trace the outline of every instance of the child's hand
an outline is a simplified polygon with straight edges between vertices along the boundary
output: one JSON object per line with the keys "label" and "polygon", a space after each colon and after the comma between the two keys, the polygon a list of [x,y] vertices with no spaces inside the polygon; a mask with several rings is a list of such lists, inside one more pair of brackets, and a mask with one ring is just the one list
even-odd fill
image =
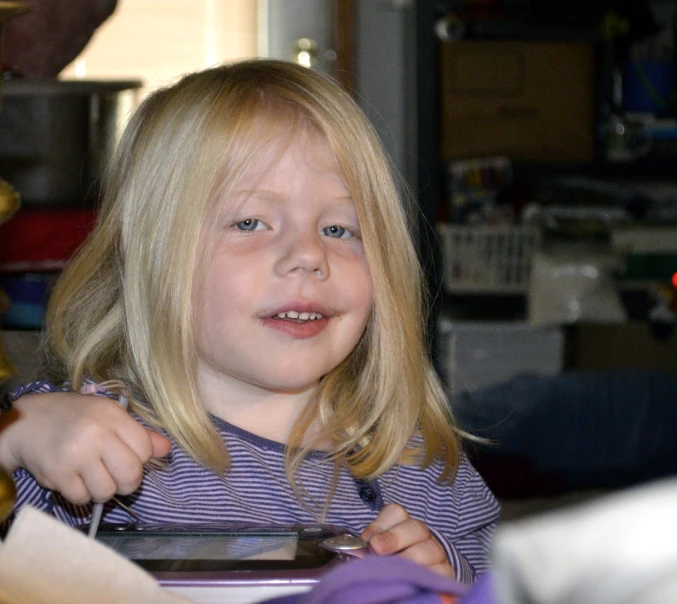
{"label": "child's hand", "polygon": [[142,426],[114,401],[103,397],[66,393],[26,395],[15,401],[13,413],[16,421],[9,421],[0,435],[0,462],[10,471],[22,467],[29,471],[42,487],[59,492],[72,503],[83,504],[91,500],[103,503],[117,493],[126,495],[136,490],[142,481],[144,464],[152,457],[161,458],[169,453],[172,445],[167,438]]}
{"label": "child's hand", "polygon": [[410,517],[408,512],[401,506],[397,504],[387,504],[381,511],[375,520],[362,532],[361,537],[369,543],[374,552],[380,555],[397,554],[443,575],[455,578],[456,572],[448,560],[445,550],[423,522]]}

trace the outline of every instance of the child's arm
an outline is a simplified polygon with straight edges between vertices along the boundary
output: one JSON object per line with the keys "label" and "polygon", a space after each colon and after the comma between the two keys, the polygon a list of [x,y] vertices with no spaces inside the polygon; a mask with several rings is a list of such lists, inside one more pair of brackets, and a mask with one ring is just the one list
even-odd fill
{"label": "child's arm", "polygon": [[377,555],[386,555],[398,553],[402,556],[443,575],[453,578],[457,576],[456,570],[449,562],[445,549],[422,521],[410,517],[409,513],[399,504],[387,504],[380,512],[375,520],[362,532],[361,537],[368,542]]}
{"label": "child's arm", "polygon": [[143,477],[143,465],[152,457],[163,457],[169,453],[172,444],[165,437],[143,427],[114,401],[104,397],[88,396],[66,392],[24,395],[14,402],[12,410],[0,414],[0,464],[10,471],[24,467],[42,487],[59,492],[72,503],[81,504],[91,501],[108,501],[115,493],[126,494],[137,489]]}

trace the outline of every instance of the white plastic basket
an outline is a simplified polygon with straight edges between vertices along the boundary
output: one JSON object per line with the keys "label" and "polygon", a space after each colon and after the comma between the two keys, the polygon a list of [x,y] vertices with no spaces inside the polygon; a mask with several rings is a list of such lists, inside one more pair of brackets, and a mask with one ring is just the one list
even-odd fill
{"label": "white plastic basket", "polygon": [[532,259],[535,251],[541,246],[541,232],[537,227],[519,226],[460,225],[441,223],[438,227],[444,260],[444,272],[443,281],[445,290],[449,293],[510,293],[521,294],[527,292]]}

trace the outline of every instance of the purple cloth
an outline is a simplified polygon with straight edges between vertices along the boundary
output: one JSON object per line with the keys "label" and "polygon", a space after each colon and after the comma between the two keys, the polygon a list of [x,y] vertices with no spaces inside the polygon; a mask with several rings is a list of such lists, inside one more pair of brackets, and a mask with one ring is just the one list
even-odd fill
{"label": "purple cloth", "polygon": [[468,591],[467,595],[460,600],[459,604],[497,604],[494,589],[493,576],[491,572],[486,572],[480,576],[480,577],[473,587]]}
{"label": "purple cloth", "polygon": [[442,596],[447,595],[460,597],[459,604],[494,604],[490,575],[484,575],[473,588],[437,574],[430,570],[398,556],[369,556],[369,557],[342,565],[328,573],[310,592],[266,600],[266,604],[343,604],[347,602],[354,604],[439,604],[443,602]]}

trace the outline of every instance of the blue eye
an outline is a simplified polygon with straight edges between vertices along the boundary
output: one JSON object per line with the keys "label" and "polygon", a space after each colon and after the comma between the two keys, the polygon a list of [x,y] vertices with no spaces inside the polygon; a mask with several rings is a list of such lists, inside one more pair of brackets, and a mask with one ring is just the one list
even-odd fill
{"label": "blue eye", "polygon": [[332,225],[323,229],[322,228],[322,233],[327,236],[335,238],[351,238],[354,236],[350,231],[343,227],[336,225]]}
{"label": "blue eye", "polygon": [[243,231],[253,231],[257,229],[261,223],[258,219],[246,219],[235,224],[236,228]]}

